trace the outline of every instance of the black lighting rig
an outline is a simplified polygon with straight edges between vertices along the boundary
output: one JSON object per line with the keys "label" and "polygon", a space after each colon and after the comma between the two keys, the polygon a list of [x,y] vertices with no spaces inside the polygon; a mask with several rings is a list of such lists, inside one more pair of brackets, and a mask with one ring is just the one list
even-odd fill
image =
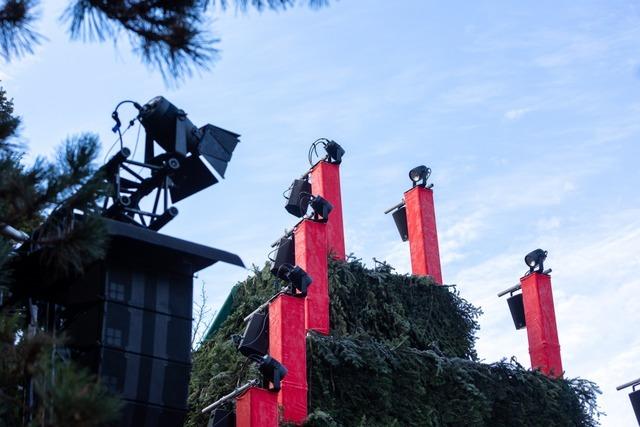
{"label": "black lighting rig", "polygon": [[[203,160],[223,178],[227,165],[239,140],[239,135],[210,124],[198,128],[187,118],[187,114],[159,95],[143,105],[133,101],[123,101],[117,105],[111,116],[116,123],[112,130],[119,135],[120,149],[99,170],[112,187],[110,195],[104,199],[103,216],[116,220],[133,224],[157,231],[178,215],[178,209],[173,204],[217,183],[217,179]],[[125,103],[131,103],[139,113],[129,123],[130,128],[137,119],[145,130],[144,161],[133,160],[131,150],[124,146],[118,109]],[[143,198],[153,194],[154,199],[150,208],[144,209],[141,205]]]}

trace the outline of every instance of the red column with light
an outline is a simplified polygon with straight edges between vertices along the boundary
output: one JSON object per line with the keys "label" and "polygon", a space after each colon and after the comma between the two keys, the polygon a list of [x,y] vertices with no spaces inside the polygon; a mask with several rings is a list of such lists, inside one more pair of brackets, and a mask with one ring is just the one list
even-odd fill
{"label": "red column with light", "polygon": [[252,387],[236,399],[236,427],[277,427],[279,424],[278,418],[277,397],[276,393],[268,391],[262,388]]}
{"label": "red column with light", "polygon": [[311,277],[313,281],[309,287],[307,296],[305,300],[305,324],[306,330],[313,330],[325,335],[329,335],[329,304],[328,275],[327,224],[305,219],[297,225],[294,232],[295,254],[296,264],[307,272]]}
{"label": "red column with light", "polygon": [[532,369],[538,369],[545,374],[552,377],[562,377],[563,371],[554,307],[550,275],[534,272],[520,279],[523,298],[526,325]]}
{"label": "red column with light", "polygon": [[410,241],[410,248],[412,271],[413,275],[427,275],[433,277],[434,281],[439,284],[443,284],[441,269],[439,249],[435,215],[434,199],[432,190],[421,186],[417,186],[404,193],[406,209],[409,243]]}
{"label": "red column with light", "polygon": [[306,347],[306,333],[304,321],[305,317],[305,302],[303,298],[286,295],[279,295],[269,306],[269,354],[283,364],[287,368],[287,373],[281,384],[281,389],[278,393],[278,404],[282,407],[283,421],[298,424],[302,423],[307,415]]}
{"label": "red column with light", "polygon": [[312,194],[319,195],[329,201],[333,207],[328,219],[327,228],[327,239],[329,251],[335,259],[346,260],[343,221],[339,165],[330,163],[326,161],[320,161],[312,168],[310,173],[312,189]]}

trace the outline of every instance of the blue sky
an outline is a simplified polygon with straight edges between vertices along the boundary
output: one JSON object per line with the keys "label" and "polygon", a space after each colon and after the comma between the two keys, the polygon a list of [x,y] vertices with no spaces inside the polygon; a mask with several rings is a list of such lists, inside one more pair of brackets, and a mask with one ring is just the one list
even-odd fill
{"label": "blue sky", "polygon": [[[400,242],[391,218],[381,212],[398,201],[409,186],[407,171],[422,163],[432,168],[445,283],[457,283],[463,296],[484,310],[478,344],[479,356],[489,362],[514,355],[528,366],[526,331],[514,331],[506,303],[495,293],[516,283],[525,270],[522,257],[537,246],[549,250],[563,362],[568,376],[593,379],[604,389],[599,405],[609,415],[602,420],[605,426],[634,425],[633,413],[625,392],[615,392],[615,386],[640,376],[636,360],[640,350],[640,278],[640,209],[638,160],[640,151],[640,7],[636,2],[606,1],[520,3],[344,0],[318,12],[299,7],[286,13],[216,14],[212,27],[221,40],[221,57],[212,69],[176,87],[166,87],[160,76],[139,63],[124,38],[117,45],[70,43],[58,19],[62,2],[44,1],[39,29],[49,38],[32,57],[0,66],[0,77],[24,122],[24,136],[34,154],[50,154],[54,145],[72,132],[98,131],[106,148],[112,141],[110,112],[120,99],[133,98],[143,102],[160,93],[188,112],[197,126],[209,122],[243,134],[225,181],[179,204],[180,215],[164,232],[240,254],[246,264],[263,264],[271,242],[297,221],[283,210],[282,191],[307,168],[307,147],[318,137],[334,138],[348,150],[342,168],[347,250],[371,264],[371,258],[386,259],[401,272],[409,272],[408,244]],[[221,304],[231,286],[249,272],[220,264],[201,272],[213,310]]]}

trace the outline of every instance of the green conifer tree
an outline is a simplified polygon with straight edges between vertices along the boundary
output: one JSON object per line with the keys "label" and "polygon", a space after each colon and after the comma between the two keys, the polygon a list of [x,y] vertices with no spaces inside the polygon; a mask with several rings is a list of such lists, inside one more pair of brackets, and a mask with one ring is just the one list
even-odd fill
{"label": "green conifer tree", "polygon": [[[98,138],[90,133],[68,138],[60,147],[53,162],[39,157],[29,167],[25,163],[24,146],[18,138],[20,119],[14,115],[13,104],[0,87],[0,229],[10,226],[31,236],[24,242],[19,242],[0,235],[0,426],[98,426],[117,416],[119,401],[108,394],[96,380],[65,357],[61,339],[32,317],[32,302],[28,289],[62,281],[71,275],[80,273],[85,266],[103,255],[106,236],[96,210],[96,199],[100,196],[103,184],[93,165],[99,149]],[[80,221],[77,212],[85,212]]]}

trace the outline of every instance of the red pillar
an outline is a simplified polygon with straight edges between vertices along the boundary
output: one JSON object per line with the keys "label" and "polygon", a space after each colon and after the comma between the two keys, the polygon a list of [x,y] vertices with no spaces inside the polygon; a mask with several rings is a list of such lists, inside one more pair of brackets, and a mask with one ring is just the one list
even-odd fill
{"label": "red pillar", "polygon": [[277,394],[261,388],[252,387],[236,399],[236,427],[275,427],[279,426],[278,419]]}
{"label": "red pillar", "polygon": [[410,245],[412,272],[415,275],[427,275],[433,277],[436,283],[443,284],[441,268],[435,214],[433,191],[427,188],[417,186],[404,193],[407,218],[408,234]]}
{"label": "red pillar", "polygon": [[303,298],[286,295],[279,295],[269,306],[269,354],[283,364],[287,368],[287,373],[281,384],[281,389],[278,395],[278,404],[283,407],[283,421],[299,424],[303,422],[307,415],[306,347],[306,331],[304,322],[305,316],[305,302]]}
{"label": "red pillar", "polygon": [[305,324],[306,330],[314,330],[325,335],[329,335],[329,303],[328,280],[328,266],[327,259],[328,255],[327,244],[326,224],[305,219],[297,225],[294,232],[295,252],[295,262],[310,275],[313,281],[309,287],[305,303]]}
{"label": "red pillar", "polygon": [[552,291],[550,276],[536,272],[520,278],[522,291],[526,325],[532,369],[538,369],[545,374],[552,377],[560,377],[563,373]]}
{"label": "red pillar", "polygon": [[312,169],[310,173],[312,189],[312,194],[321,196],[330,202],[333,206],[327,225],[327,238],[329,251],[335,259],[346,260],[341,194],[339,165],[330,163],[325,161],[319,161]]}

